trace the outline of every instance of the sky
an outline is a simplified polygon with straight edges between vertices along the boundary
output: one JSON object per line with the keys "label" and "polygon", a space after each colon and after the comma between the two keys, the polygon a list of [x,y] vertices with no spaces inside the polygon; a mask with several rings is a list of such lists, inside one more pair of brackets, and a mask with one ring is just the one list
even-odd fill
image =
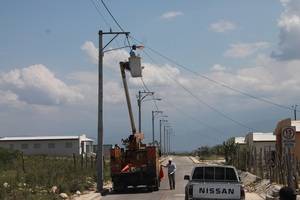
{"label": "sky", "polygon": [[[169,125],[173,128],[172,149],[178,151],[191,151],[203,145],[216,145],[233,136],[243,136],[250,131],[265,132],[272,132],[279,120],[293,116],[291,106],[300,103],[299,83],[300,67],[300,0],[252,0],[244,1],[206,0],[122,1],[113,0],[105,2],[124,30],[130,32],[130,44],[144,44],[145,48],[136,52],[142,57],[143,79],[147,88],[155,93],[155,98],[161,98],[157,105],[168,117]],[[25,1],[9,0],[1,0],[0,8],[0,136],[78,135],[84,133],[92,138],[97,139],[97,95],[98,31],[120,31],[99,0],[62,0],[45,1],[29,0]],[[104,58],[104,142],[110,144],[120,144],[122,138],[126,138],[131,132],[123,87],[121,81],[118,62],[128,60],[129,48],[106,52]],[[145,143],[152,141],[151,112],[157,109],[151,98],[142,103],[142,130],[145,135]],[[137,125],[137,111],[136,94],[145,88],[140,79],[131,78],[128,72],[128,80],[135,119]],[[111,49],[127,45],[124,36],[119,36],[106,49]],[[159,139],[159,115],[155,120],[155,138]],[[104,44],[110,40],[111,36],[104,36]],[[173,60],[162,58],[156,51]]]}

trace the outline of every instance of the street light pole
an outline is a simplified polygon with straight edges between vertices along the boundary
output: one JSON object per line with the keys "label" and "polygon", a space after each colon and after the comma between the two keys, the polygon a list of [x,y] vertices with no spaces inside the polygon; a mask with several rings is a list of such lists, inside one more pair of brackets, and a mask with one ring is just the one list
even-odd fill
{"label": "street light pole", "polygon": [[163,112],[164,111],[155,110],[157,111],[152,111],[152,145],[154,145],[155,137],[154,122],[155,116],[158,114],[162,114]]}
{"label": "street light pole", "polygon": [[[139,122],[139,130],[140,134],[142,132],[141,129],[141,105],[143,100],[149,95],[153,95],[154,93],[155,92],[140,91],[139,90],[138,97],[138,101],[137,99],[138,104],[138,108]],[[141,95],[146,94],[143,96]]]}
{"label": "street light pole", "polygon": [[[96,159],[97,173],[97,189],[100,194],[103,190],[103,61],[104,49],[119,35],[124,35],[128,36],[130,32],[103,32],[101,29],[98,34],[99,36],[99,41],[98,62],[98,114],[97,119],[98,117],[97,124],[97,150],[96,155],[97,155]],[[114,36],[103,48],[103,35],[107,35],[106,34],[110,35],[114,35]]]}
{"label": "street light pole", "polygon": [[97,139],[98,144],[97,149],[97,158],[96,162],[97,166],[97,188],[99,192],[102,192],[103,188],[103,33],[101,29],[99,32],[99,45],[98,66],[99,66],[98,73],[98,141]]}
{"label": "street light pole", "polygon": [[[160,130],[159,128],[160,132],[160,135],[159,148],[162,153],[162,129],[161,131],[162,127],[162,123],[164,122],[168,122],[168,120],[164,119],[160,119]],[[163,116],[166,117],[168,116]]]}

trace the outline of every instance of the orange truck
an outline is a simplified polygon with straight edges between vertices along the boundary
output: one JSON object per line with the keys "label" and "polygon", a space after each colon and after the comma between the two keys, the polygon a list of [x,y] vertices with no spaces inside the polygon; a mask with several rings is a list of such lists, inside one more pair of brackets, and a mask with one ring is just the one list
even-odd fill
{"label": "orange truck", "polygon": [[[122,79],[125,92],[131,126],[132,132],[126,140],[122,140],[126,148],[121,148],[117,145],[111,149],[111,177],[113,185],[113,189],[116,191],[121,191],[131,187],[145,186],[150,190],[159,190],[161,174],[160,172],[160,168],[158,148],[155,146],[147,146],[141,142],[144,138],[143,133],[137,133],[135,126],[128,89],[125,70],[129,70],[133,77],[140,77],[141,75],[140,57],[136,56],[132,56],[129,58],[129,62],[120,62],[120,66]],[[140,73],[133,73],[133,71],[137,71]],[[140,70],[132,70],[136,68]]]}
{"label": "orange truck", "polygon": [[121,191],[125,190],[129,187],[135,187],[142,186],[146,187],[149,191],[155,191],[159,190],[160,182],[160,170],[159,157],[157,147],[153,146],[145,146],[138,149],[126,149],[115,147],[111,149],[111,177],[113,185],[113,190],[117,191]]}

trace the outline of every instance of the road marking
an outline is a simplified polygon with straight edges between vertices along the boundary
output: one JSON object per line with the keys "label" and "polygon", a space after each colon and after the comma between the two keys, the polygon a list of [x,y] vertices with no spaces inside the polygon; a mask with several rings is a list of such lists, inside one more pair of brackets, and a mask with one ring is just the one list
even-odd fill
{"label": "road marking", "polygon": [[174,194],[175,197],[184,197],[186,195],[184,194]]}

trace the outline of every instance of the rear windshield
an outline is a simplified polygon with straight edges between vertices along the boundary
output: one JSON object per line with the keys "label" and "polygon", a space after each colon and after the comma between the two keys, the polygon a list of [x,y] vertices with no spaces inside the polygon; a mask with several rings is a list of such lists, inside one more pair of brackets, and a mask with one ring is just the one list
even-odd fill
{"label": "rear windshield", "polygon": [[233,168],[223,167],[213,167],[209,166],[211,167],[196,167],[193,174],[192,179],[198,179],[208,181],[224,181],[237,182],[238,180],[235,170]]}

